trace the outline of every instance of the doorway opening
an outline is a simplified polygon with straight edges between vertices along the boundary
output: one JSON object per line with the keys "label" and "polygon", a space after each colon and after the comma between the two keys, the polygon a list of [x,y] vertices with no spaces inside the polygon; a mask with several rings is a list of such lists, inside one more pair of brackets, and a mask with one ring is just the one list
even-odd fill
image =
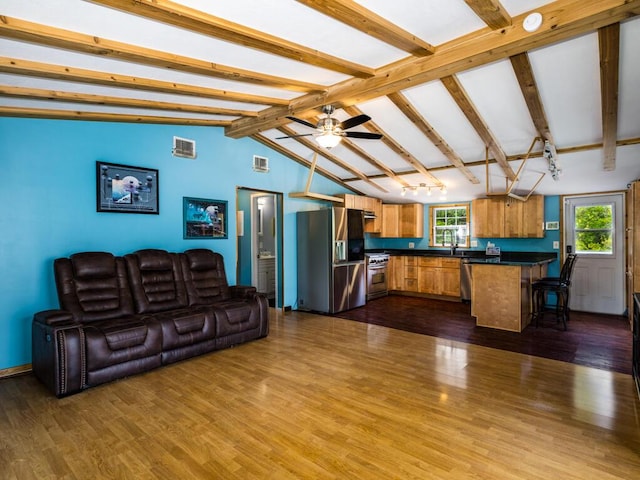
{"label": "doorway opening", "polygon": [[253,285],[268,298],[270,307],[282,308],[284,300],[283,275],[283,193],[241,187],[237,187],[236,191],[237,241],[237,283],[243,285]]}

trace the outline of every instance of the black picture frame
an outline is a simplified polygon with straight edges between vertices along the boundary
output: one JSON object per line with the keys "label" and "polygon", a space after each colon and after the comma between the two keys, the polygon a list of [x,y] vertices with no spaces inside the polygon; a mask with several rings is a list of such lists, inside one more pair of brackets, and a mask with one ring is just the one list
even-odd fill
{"label": "black picture frame", "polygon": [[223,200],[218,200],[188,197],[183,197],[183,239],[228,239],[228,202]]}
{"label": "black picture frame", "polygon": [[145,214],[159,214],[159,173],[156,169],[123,165],[98,161],[96,161],[96,208],[98,212],[136,213]]}

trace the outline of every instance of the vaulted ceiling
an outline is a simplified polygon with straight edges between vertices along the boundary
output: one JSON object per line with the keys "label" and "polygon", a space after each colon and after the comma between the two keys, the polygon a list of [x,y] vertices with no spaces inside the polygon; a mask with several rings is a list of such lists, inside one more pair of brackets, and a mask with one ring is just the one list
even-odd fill
{"label": "vaulted ceiling", "polygon": [[[0,4],[0,115],[7,116],[220,126],[232,138],[250,137],[308,167],[317,155],[316,171],[358,192],[392,201],[465,200],[510,189],[515,193],[565,194],[618,190],[640,175],[640,18],[640,0],[358,0],[241,0],[227,1],[191,0],[3,0]],[[314,124],[323,116],[322,106],[334,105],[338,121],[365,113],[373,119],[348,131],[382,133],[382,140],[346,138],[330,150],[319,147],[310,128],[287,117],[293,116]],[[554,174],[542,152],[545,140],[555,147],[558,171]],[[533,11],[542,15],[542,25],[532,33],[523,28]]]}

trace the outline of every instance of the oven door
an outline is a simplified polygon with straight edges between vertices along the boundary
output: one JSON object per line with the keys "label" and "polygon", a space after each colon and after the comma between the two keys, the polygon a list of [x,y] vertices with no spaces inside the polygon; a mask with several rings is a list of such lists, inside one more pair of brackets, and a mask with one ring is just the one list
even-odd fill
{"label": "oven door", "polygon": [[386,295],[388,294],[387,271],[387,266],[375,266],[369,266],[367,270],[367,299],[371,299]]}

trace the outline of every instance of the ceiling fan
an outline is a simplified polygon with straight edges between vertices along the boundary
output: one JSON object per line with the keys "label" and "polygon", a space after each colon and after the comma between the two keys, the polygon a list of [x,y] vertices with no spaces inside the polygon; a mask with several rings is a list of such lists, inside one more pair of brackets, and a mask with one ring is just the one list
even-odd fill
{"label": "ceiling fan", "polygon": [[332,105],[324,105],[323,112],[326,116],[320,119],[317,126],[305,120],[291,116],[287,116],[286,118],[311,128],[316,129],[318,133],[314,134],[302,134],[279,137],[275,139],[292,138],[306,136],[315,136],[319,145],[325,148],[329,149],[335,146],[341,141],[342,137],[366,139],[380,139],[383,135],[378,133],[364,132],[347,132],[347,130],[364,123],[372,119],[368,115],[362,114],[353,117],[341,122],[331,116],[335,110]]}

